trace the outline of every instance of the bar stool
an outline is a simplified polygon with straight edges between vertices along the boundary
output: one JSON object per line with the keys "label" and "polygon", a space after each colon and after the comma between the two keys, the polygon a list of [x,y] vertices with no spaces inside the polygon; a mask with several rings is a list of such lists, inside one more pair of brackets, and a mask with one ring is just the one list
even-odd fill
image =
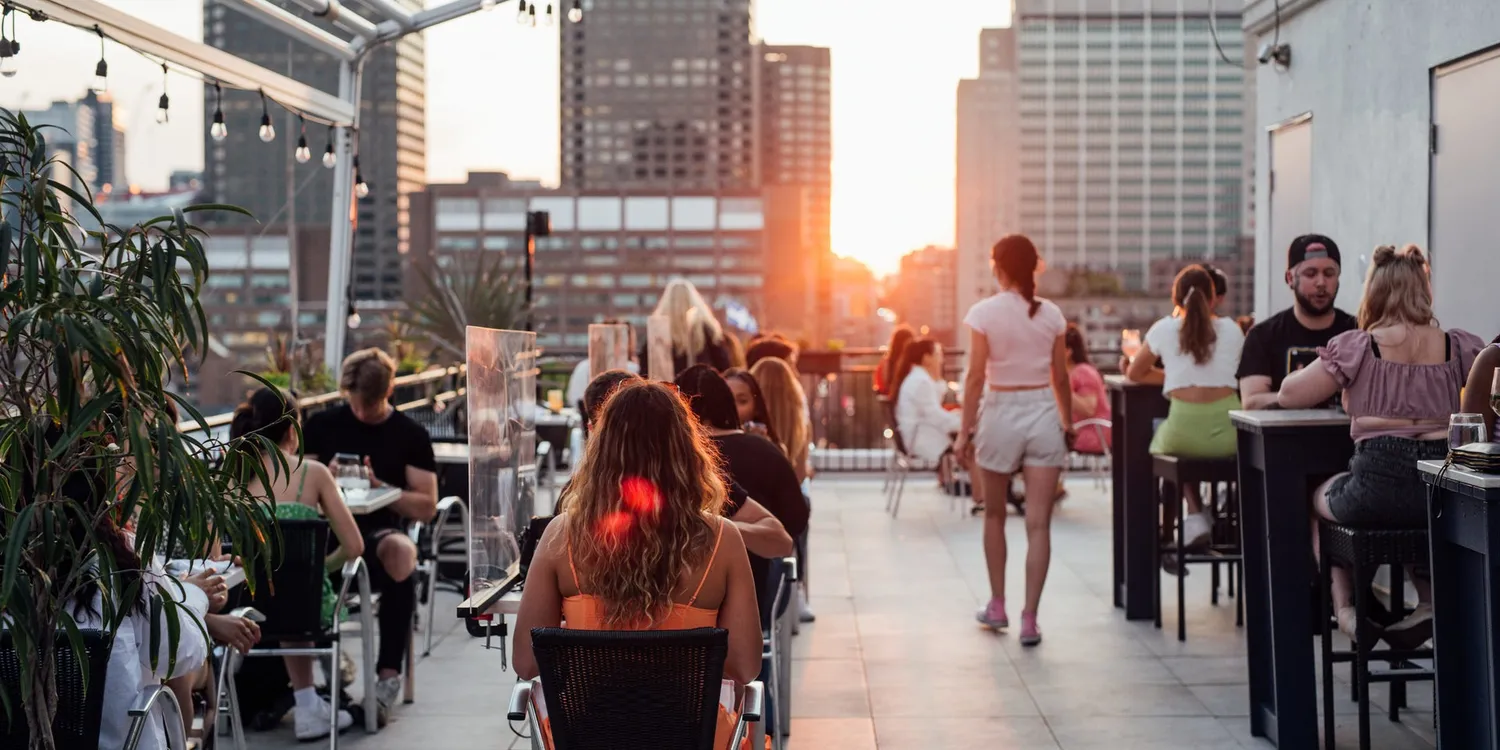
{"label": "bar stool", "polygon": [[[1391,570],[1391,615],[1398,619],[1405,616],[1403,564],[1427,564],[1429,557],[1427,529],[1383,530],[1354,528],[1320,519],[1319,530],[1321,557],[1320,568],[1323,619],[1321,628],[1324,728],[1324,747],[1334,747],[1333,673],[1334,663],[1351,662],[1351,682],[1359,707],[1359,750],[1369,750],[1369,685],[1374,682],[1391,683],[1391,697],[1388,715],[1390,722],[1399,721],[1399,709],[1405,706],[1405,686],[1407,682],[1434,680],[1433,670],[1417,666],[1412,660],[1433,658],[1433,650],[1429,648],[1410,650],[1374,649],[1375,634],[1368,625],[1373,601],[1366,583],[1380,565],[1389,565]],[[1330,588],[1332,566],[1336,563],[1348,568],[1353,581],[1356,630],[1353,650],[1335,651],[1332,644],[1333,616]],[[1369,661],[1384,661],[1389,665],[1387,669],[1371,672]]]}
{"label": "bar stool", "polygon": [[[1172,544],[1157,546],[1156,563],[1159,567],[1163,552],[1176,554],[1177,565],[1178,641],[1185,641],[1185,578],[1188,564],[1212,564],[1212,604],[1218,606],[1219,564],[1228,564],[1229,595],[1236,598],[1236,624],[1243,627],[1243,596],[1235,597],[1236,580],[1243,589],[1243,571],[1239,527],[1238,466],[1235,458],[1207,459],[1154,455],[1153,460],[1153,475],[1157,485],[1158,501],[1164,509],[1169,501],[1177,506],[1178,527]],[[1210,492],[1204,496],[1205,507],[1213,512],[1214,522],[1209,545],[1205,550],[1189,552],[1184,548],[1183,523],[1186,513],[1182,490],[1184,486],[1208,484]],[[1156,610],[1155,627],[1162,628],[1162,596],[1160,578],[1157,574],[1153,591]],[[1218,502],[1220,486],[1224,489],[1224,503]]]}

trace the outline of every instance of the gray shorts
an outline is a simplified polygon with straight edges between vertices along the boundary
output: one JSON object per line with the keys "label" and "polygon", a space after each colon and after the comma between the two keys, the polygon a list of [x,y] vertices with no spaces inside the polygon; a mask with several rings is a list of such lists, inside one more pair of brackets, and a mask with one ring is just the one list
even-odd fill
{"label": "gray shorts", "polygon": [[1420,440],[1384,436],[1370,438],[1356,443],[1354,456],[1350,459],[1349,472],[1333,478],[1325,492],[1329,509],[1338,523],[1356,527],[1401,529],[1426,527],[1428,514],[1426,487],[1416,466],[1418,460],[1444,460],[1448,450],[1447,440]]}
{"label": "gray shorts", "polygon": [[1007,392],[987,390],[982,402],[974,444],[977,464],[984,470],[1011,475],[1023,466],[1048,467],[1063,467],[1067,465],[1068,451],[1061,421],[1052,388]]}

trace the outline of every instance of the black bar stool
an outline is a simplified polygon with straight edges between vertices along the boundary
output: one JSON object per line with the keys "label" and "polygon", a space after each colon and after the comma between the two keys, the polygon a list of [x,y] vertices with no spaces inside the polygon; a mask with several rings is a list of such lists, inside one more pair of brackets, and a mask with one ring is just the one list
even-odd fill
{"label": "black bar stool", "polygon": [[[1177,510],[1177,528],[1172,544],[1158,544],[1156,559],[1159,568],[1163,553],[1175,554],[1177,563],[1178,641],[1185,641],[1185,578],[1188,564],[1212,564],[1212,603],[1217,607],[1221,564],[1228,564],[1229,595],[1236,598],[1236,625],[1243,626],[1243,596],[1235,596],[1237,580],[1243,589],[1243,570],[1239,526],[1238,466],[1235,458],[1217,459],[1199,459],[1156,454],[1153,458],[1153,474],[1161,507],[1173,502]],[[1185,548],[1183,529],[1186,511],[1182,488],[1186,486],[1207,484],[1210,490],[1204,497],[1204,506],[1215,517],[1208,548],[1190,551]],[[1159,574],[1154,576],[1155,626],[1162,628],[1161,584]]]}
{"label": "black bar stool", "polygon": [[[1399,721],[1399,709],[1405,705],[1405,686],[1408,681],[1433,681],[1435,673],[1412,662],[1417,659],[1432,660],[1434,651],[1429,647],[1412,650],[1373,649],[1376,633],[1369,626],[1374,603],[1367,583],[1380,565],[1389,565],[1391,570],[1391,616],[1398,619],[1405,616],[1403,564],[1426,565],[1429,558],[1428,534],[1426,529],[1384,530],[1354,528],[1319,519],[1320,577],[1323,617],[1321,630],[1324,728],[1324,747],[1334,747],[1333,673],[1334,663],[1351,662],[1351,682],[1359,707],[1359,748],[1369,750],[1369,685],[1374,682],[1391,683],[1391,697],[1388,715],[1390,721]],[[1356,631],[1353,650],[1335,651],[1332,644],[1332,632],[1336,627],[1331,599],[1331,570],[1334,563],[1348,568],[1353,582]],[[1370,661],[1385,661],[1389,668],[1371,672]]]}

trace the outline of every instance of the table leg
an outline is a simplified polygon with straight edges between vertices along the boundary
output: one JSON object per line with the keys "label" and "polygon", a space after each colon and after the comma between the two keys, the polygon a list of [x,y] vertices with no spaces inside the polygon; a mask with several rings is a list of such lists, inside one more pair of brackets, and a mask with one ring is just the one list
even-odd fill
{"label": "table leg", "polygon": [[1113,584],[1112,591],[1114,608],[1124,608],[1126,575],[1125,570],[1124,494],[1126,490],[1125,467],[1122,448],[1126,443],[1123,419],[1119,418],[1124,409],[1122,394],[1118,390],[1110,393],[1112,411],[1117,417],[1111,428],[1111,441],[1112,549]]}
{"label": "table leg", "polygon": [[1157,562],[1158,531],[1160,516],[1154,487],[1149,450],[1150,417],[1131,415],[1132,422],[1141,418],[1145,423],[1145,430],[1127,428],[1130,439],[1122,452],[1125,462],[1122,504],[1125,577],[1125,607],[1127,620],[1150,620],[1157,615],[1152,595],[1160,574]]}
{"label": "table leg", "polygon": [[1488,548],[1488,524],[1483,503],[1429,487],[1429,512],[1434,619],[1434,634],[1439,748],[1496,748],[1495,728],[1500,718],[1496,714],[1496,634],[1493,627],[1498,589],[1489,556],[1470,547]]}
{"label": "table leg", "polygon": [[1244,572],[1241,596],[1245,603],[1245,630],[1247,642],[1247,665],[1249,688],[1251,733],[1255,736],[1274,736],[1276,695],[1270,659],[1272,653],[1269,608],[1266,604],[1270,601],[1268,547],[1266,543],[1266,501],[1263,472],[1251,463],[1259,447],[1256,434],[1240,431],[1239,436],[1239,457],[1240,523]]}
{"label": "table leg", "polygon": [[1322,447],[1283,438],[1265,447],[1264,506],[1263,511],[1269,592],[1269,607],[1276,727],[1270,736],[1280,750],[1318,750],[1317,715],[1310,586],[1314,579],[1310,527],[1308,472],[1296,469],[1316,464],[1311,458],[1323,452]]}

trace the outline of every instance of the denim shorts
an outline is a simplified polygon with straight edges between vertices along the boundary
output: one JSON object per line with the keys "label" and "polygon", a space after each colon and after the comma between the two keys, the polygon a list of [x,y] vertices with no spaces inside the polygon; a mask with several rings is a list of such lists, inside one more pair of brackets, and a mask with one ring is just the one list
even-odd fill
{"label": "denim shorts", "polygon": [[1448,451],[1447,440],[1419,440],[1388,436],[1370,438],[1356,443],[1354,456],[1350,459],[1349,472],[1333,478],[1326,492],[1329,510],[1339,523],[1357,527],[1402,529],[1426,527],[1428,514],[1426,488],[1416,465],[1419,460],[1444,460]]}

